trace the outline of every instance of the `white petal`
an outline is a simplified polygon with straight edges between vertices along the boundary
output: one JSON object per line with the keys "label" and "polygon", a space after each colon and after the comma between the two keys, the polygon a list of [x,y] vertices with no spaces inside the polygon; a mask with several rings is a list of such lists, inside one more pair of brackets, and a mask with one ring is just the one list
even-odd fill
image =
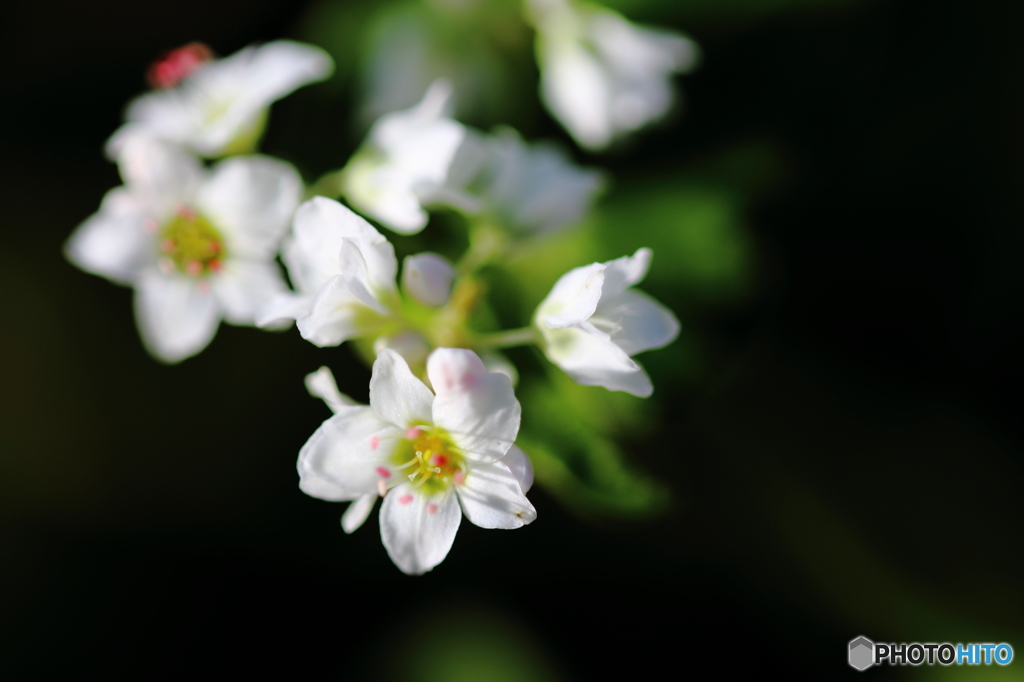
{"label": "white petal", "polygon": [[140,270],[155,259],[157,249],[156,234],[145,229],[146,221],[151,219],[136,199],[124,188],[117,188],[107,193],[99,211],[81,224],[71,236],[65,246],[65,255],[73,263],[85,271],[100,275],[122,284],[130,284],[136,279]]}
{"label": "white petal", "polygon": [[313,295],[297,294],[293,292],[286,291],[277,294],[269,299],[256,313],[255,324],[262,328],[280,329],[289,327],[291,322],[307,315],[312,307]]}
{"label": "white petal", "polygon": [[346,533],[350,534],[359,528],[366,520],[371,512],[378,497],[377,493],[373,493],[359,497],[351,503],[342,516],[341,521],[342,528]]}
{"label": "white petal", "polygon": [[260,260],[271,260],[276,253],[301,197],[302,183],[297,172],[290,164],[269,157],[252,156],[230,158],[216,165],[210,178],[200,189],[196,201],[196,209],[223,233],[229,257],[241,257]]}
{"label": "white petal", "polygon": [[392,336],[381,336],[374,341],[374,352],[379,355],[382,350],[386,348],[393,350],[403,357],[410,366],[424,364],[431,349],[427,341],[416,331],[406,331]]}
{"label": "white petal", "polygon": [[640,365],[633,360],[604,333],[597,330],[589,323],[584,323],[583,328],[573,328],[549,330],[542,328],[546,343],[545,352],[550,360],[560,367],[580,384],[601,386],[611,390],[622,390],[641,397],[647,397],[654,391],[650,380]]}
{"label": "white petal", "polygon": [[372,309],[381,314],[386,314],[386,309],[382,303],[376,296],[370,278],[366,259],[358,244],[354,241],[349,239],[343,239],[339,260],[340,269],[345,279],[345,285],[354,297],[368,308]]}
{"label": "white petal", "polygon": [[517,385],[519,377],[518,371],[514,364],[504,355],[496,351],[481,351],[480,358],[489,373],[498,373],[503,374],[508,377],[513,387]]}
{"label": "white petal", "polygon": [[308,374],[305,378],[305,385],[308,391],[312,396],[322,399],[333,412],[337,413],[341,408],[356,405],[355,401],[348,396],[340,392],[330,369],[323,365],[316,372]]}
{"label": "white petal", "polygon": [[371,333],[380,327],[385,318],[368,308],[352,294],[342,275],[330,279],[313,298],[307,315],[299,319],[297,326],[303,338],[320,347],[339,345],[346,340]]}
{"label": "white petal", "polygon": [[493,462],[503,457],[515,440],[520,424],[521,408],[508,377],[498,373],[488,373],[480,358],[472,351],[463,349],[439,348],[432,353],[427,362],[427,373],[436,394],[433,404],[433,423],[449,431],[466,456],[476,462]]}
{"label": "white petal", "polygon": [[223,270],[211,278],[213,292],[222,308],[227,322],[238,325],[254,325],[256,314],[277,295],[285,292],[286,287],[280,270],[275,262],[251,262],[230,258],[224,261]]}
{"label": "white petal", "polygon": [[678,336],[680,324],[673,312],[643,292],[636,290],[627,290],[610,300],[602,302],[598,309],[598,314],[610,321],[616,329],[610,333],[610,339],[628,355],[633,355],[643,351],[661,347],[671,342]]}
{"label": "white petal", "polygon": [[600,150],[610,145],[615,133],[611,119],[610,105],[613,87],[611,77],[589,50],[574,44],[552,45],[545,55],[541,77],[541,97],[549,109],[561,122],[581,146],[591,150]]}
{"label": "white petal", "polygon": [[652,252],[649,248],[639,248],[633,256],[625,256],[605,263],[605,279],[602,291],[602,300],[613,298],[617,296],[627,288],[640,282],[645,276],[649,268]]}
{"label": "white petal", "polygon": [[388,461],[396,443],[398,432],[394,427],[383,422],[367,406],[351,406],[341,408],[315,431],[300,451],[297,467],[300,478],[300,489],[311,496],[334,501],[351,500],[376,491],[380,480],[387,483],[395,478]]}
{"label": "white petal", "polygon": [[279,40],[262,45],[255,50],[247,72],[246,89],[251,92],[250,97],[264,106],[289,94],[301,86],[326,79],[333,71],[333,61],[327,52],[313,45],[284,40]]}
{"label": "white petal", "polygon": [[420,302],[433,307],[440,307],[448,301],[451,292],[455,271],[451,263],[443,257],[435,253],[427,252],[405,257],[402,274],[402,282],[405,292]]}
{"label": "white petal", "polygon": [[322,197],[315,197],[301,204],[295,213],[292,238],[286,242],[283,257],[293,281],[299,289],[307,293],[316,293],[331,277],[340,274],[341,265],[339,259],[343,241],[349,239],[357,244],[366,263],[368,280],[375,291],[393,291],[397,265],[393,248],[387,239],[362,218],[336,201]]}
{"label": "white petal", "polygon": [[418,495],[410,484],[401,484],[390,491],[384,500],[380,514],[380,524],[382,541],[390,557],[399,569],[408,574],[417,575],[427,572],[444,560],[450,550],[461,521],[462,513],[454,494],[432,498]]}
{"label": "white petal", "polygon": [[163,220],[181,204],[187,204],[191,202],[197,189],[205,178],[206,173],[198,159],[176,144],[160,139],[145,131],[129,128],[118,138],[116,156],[121,176],[134,193],[143,198],[159,220]]}
{"label": "white petal", "polygon": [[527,493],[532,487],[534,480],[534,476],[532,464],[529,458],[523,450],[514,444],[499,462],[507,466],[518,482],[523,493]]}
{"label": "white petal", "polygon": [[402,429],[418,423],[427,424],[431,423],[431,407],[434,397],[426,386],[412,374],[405,360],[397,353],[389,349],[385,349],[380,352],[373,366],[370,384],[370,405],[379,418]]}
{"label": "white petal", "polygon": [[474,524],[483,528],[511,529],[520,527],[533,521],[536,517],[536,510],[525,496],[516,477],[512,473],[502,462],[474,464],[466,476],[464,484],[457,488],[463,511],[468,519]]}
{"label": "white petal", "polygon": [[404,171],[370,156],[357,154],[346,167],[344,178],[344,196],[355,208],[375,219],[394,231],[403,234],[416,234],[426,226],[429,217],[421,205],[419,196],[413,189],[416,179]]}
{"label": "white petal", "polygon": [[559,328],[577,326],[588,318],[593,315],[601,298],[604,281],[605,264],[596,263],[576,268],[562,276],[556,283],[552,290],[538,308],[537,315],[541,324],[549,328]]}
{"label": "white petal", "polygon": [[220,318],[220,311],[216,299],[209,290],[204,290],[196,280],[174,273],[167,275],[155,270],[146,270],[136,284],[135,306],[136,318],[143,341],[152,354],[167,362],[176,362],[195,354],[207,346],[216,333]]}

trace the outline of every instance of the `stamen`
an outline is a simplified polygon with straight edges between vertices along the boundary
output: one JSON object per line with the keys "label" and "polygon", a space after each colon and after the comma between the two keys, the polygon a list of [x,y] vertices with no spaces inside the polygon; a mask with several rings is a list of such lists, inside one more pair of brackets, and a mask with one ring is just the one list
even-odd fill
{"label": "stamen", "polygon": [[427,505],[427,509],[428,513],[432,515],[435,514],[438,508],[438,505],[434,503],[430,503]]}
{"label": "stamen", "polygon": [[387,493],[388,489],[386,484],[385,484],[384,480],[378,479],[377,484],[377,492],[380,497],[384,497]]}
{"label": "stamen", "polygon": [[399,504],[406,505],[413,501],[413,496],[410,494],[405,494],[400,496],[398,500]]}
{"label": "stamen", "polygon": [[[371,450],[376,450],[380,443],[380,439],[378,435],[373,435],[370,439],[370,446]],[[380,471],[380,468],[377,469]]]}
{"label": "stamen", "polygon": [[381,477],[386,479],[390,477],[391,473],[388,469],[378,466],[375,470]]}
{"label": "stamen", "polygon": [[405,433],[405,437],[410,440],[414,440],[423,434],[422,430],[417,427],[409,427]]}
{"label": "stamen", "polygon": [[460,471],[456,471],[453,477],[454,481],[457,485],[463,485],[465,478],[465,474],[463,470],[458,470]]}

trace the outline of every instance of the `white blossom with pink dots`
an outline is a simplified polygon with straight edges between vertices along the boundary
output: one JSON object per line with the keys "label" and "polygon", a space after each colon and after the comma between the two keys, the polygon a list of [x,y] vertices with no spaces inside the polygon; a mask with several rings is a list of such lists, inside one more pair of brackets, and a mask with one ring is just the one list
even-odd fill
{"label": "white blossom with pink dots", "polygon": [[[536,518],[536,511],[525,495],[532,482],[532,468],[524,452],[513,445],[520,425],[520,406],[507,375],[488,372],[475,352],[463,349],[439,348],[427,360],[427,374],[435,393],[413,375],[402,356],[388,348],[381,351],[374,364],[370,386],[370,406],[344,405],[336,399],[328,402],[335,414],[321,425],[301,450],[297,464],[301,489],[311,496],[334,501],[354,500],[342,521],[347,533],[358,528],[369,514],[378,495],[385,497],[379,515],[382,541],[394,563],[406,574],[422,574],[436,567],[449,553],[463,515],[479,527],[509,529],[525,526]],[[316,396],[336,393],[317,383]],[[315,381],[324,382],[322,372]]]}

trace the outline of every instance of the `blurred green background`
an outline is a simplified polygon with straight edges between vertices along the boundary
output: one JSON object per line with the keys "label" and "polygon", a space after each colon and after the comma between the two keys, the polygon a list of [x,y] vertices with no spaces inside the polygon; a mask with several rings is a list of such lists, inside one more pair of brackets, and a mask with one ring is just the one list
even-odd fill
{"label": "blurred green background", "polygon": [[[1020,419],[1024,301],[1024,6],[1007,1],[839,0],[614,0],[627,17],[686,31],[705,52],[700,70],[678,81],[685,94],[680,112],[607,155],[583,155],[538,104],[530,33],[510,0],[453,12],[447,3],[182,0],[171,7],[111,0],[88,4],[58,1],[3,6],[1,173],[5,209],[0,271],[0,668],[8,679],[71,677],[179,678],[199,672],[377,680],[583,680],[716,670],[814,680],[857,674],[845,664],[846,642],[860,634],[878,641],[1010,642],[1024,656],[1024,420]],[[373,59],[389,51],[389,33],[422,21],[440,36],[424,66],[478,88],[459,115],[474,126],[515,125],[528,139],[557,138],[581,163],[608,168],[612,184],[584,228],[487,274],[496,318],[518,325],[566,269],[652,246],[656,258],[643,288],[678,312],[685,330],[675,345],[640,356],[657,388],[651,401],[573,385],[529,349],[510,353],[522,369],[523,444],[537,466],[537,523],[511,534],[463,526],[448,559],[424,578],[405,577],[388,561],[374,519],[352,537],[339,530],[341,508],[299,492],[294,457],[328,410],[304,391],[302,376],[327,363],[346,393],[365,401],[369,373],[349,349],[317,349],[297,336],[224,326],[206,352],[175,367],[148,358],[134,331],[130,291],[76,270],[61,257],[62,242],[120,180],[100,151],[151,60],[164,50],[197,39],[226,55],[254,41],[287,36],[320,43],[338,60],[337,76],[274,105],[263,149],[296,163],[308,181],[345,163],[373,117]],[[865,674],[887,679],[1024,679],[1021,660],[1008,668],[882,668]],[[394,240],[400,253],[459,247],[457,219],[441,212],[423,234]]]}

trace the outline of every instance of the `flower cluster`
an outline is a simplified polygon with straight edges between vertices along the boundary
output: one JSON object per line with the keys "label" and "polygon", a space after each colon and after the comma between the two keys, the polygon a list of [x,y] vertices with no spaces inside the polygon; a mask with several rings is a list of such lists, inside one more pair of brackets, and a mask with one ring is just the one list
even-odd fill
{"label": "flower cluster", "polygon": [[[255,152],[273,102],[301,86],[329,77],[333,62],[320,48],[279,40],[217,60],[210,49],[194,43],[165,54],[148,71],[153,90],[130,103],[125,122],[106,144],[125,184],[112,190],[66,243],[66,254],[79,268],[135,289],[135,313],[144,345],[159,360],[176,363],[205,349],[222,321],[277,330],[295,325],[302,338],[321,348],[353,341],[372,368],[368,407],[342,395],[326,367],[307,377],[309,392],[325,401],[334,414],[309,438],[297,459],[301,490],[315,498],[351,502],[341,521],[346,533],[363,525],[379,496],[381,540],[394,563],[409,575],[430,571],[448,554],[463,515],[478,527],[514,529],[533,522],[537,512],[526,496],[534,480],[530,459],[515,443],[520,428],[520,405],[514,391],[518,370],[498,352],[508,346],[533,344],[576,382],[646,397],[654,391],[650,377],[630,356],[671,343],[680,330],[674,313],[633,287],[644,278],[652,252],[642,247],[633,256],[574,268],[557,280],[524,329],[485,331],[471,325],[473,311],[483,304],[482,268],[506,258],[521,246],[581,222],[605,184],[603,173],[575,165],[566,151],[552,144],[530,144],[508,127],[484,134],[452,118],[452,88],[446,80],[435,81],[415,106],[380,116],[351,160],[307,187],[292,165]],[[554,0],[530,2],[544,46],[541,52],[548,103],[581,143],[596,148],[664,111],[666,74],[681,67],[685,39],[636,28],[610,12]],[[463,215],[470,247],[455,263],[433,251],[407,255],[400,268],[394,244],[362,215],[400,235],[423,231],[438,205]],[[558,83],[587,81],[598,82],[576,106]],[[584,39],[597,53],[583,52]]]}

